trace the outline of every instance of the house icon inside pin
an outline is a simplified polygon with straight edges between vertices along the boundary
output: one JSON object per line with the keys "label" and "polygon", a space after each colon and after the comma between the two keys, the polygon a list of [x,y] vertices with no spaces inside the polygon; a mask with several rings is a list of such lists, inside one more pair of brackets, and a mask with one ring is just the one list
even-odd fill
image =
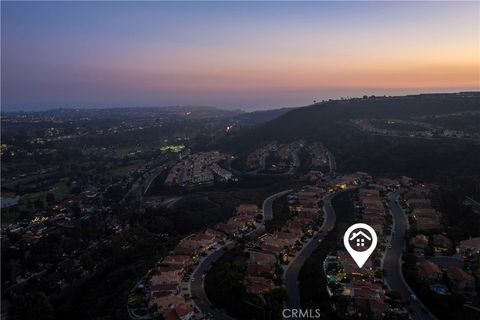
{"label": "house icon inside pin", "polygon": [[369,236],[362,231],[357,231],[359,232],[354,232],[352,233],[350,239],[349,237],[349,241],[356,240],[356,246],[359,247],[364,247],[365,245],[365,240],[366,240],[370,241],[371,239]]}

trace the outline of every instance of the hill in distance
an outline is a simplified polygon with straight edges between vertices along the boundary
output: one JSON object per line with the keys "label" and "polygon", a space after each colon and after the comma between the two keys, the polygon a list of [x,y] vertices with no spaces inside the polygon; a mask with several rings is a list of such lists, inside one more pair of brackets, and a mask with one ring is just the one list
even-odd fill
{"label": "hill in distance", "polygon": [[321,141],[336,155],[337,167],[340,172],[367,171],[374,174],[391,175],[409,175],[429,180],[441,177],[447,179],[451,176],[460,177],[480,177],[480,144],[459,139],[425,139],[376,136],[360,130],[351,124],[350,119],[398,119],[407,120],[418,117],[450,114],[469,111],[480,112],[480,92],[463,92],[451,94],[427,94],[393,97],[370,97],[328,101],[305,107],[296,108],[266,123],[225,138],[221,143],[223,148],[241,154],[245,154],[271,141],[286,142],[302,139],[309,141]]}

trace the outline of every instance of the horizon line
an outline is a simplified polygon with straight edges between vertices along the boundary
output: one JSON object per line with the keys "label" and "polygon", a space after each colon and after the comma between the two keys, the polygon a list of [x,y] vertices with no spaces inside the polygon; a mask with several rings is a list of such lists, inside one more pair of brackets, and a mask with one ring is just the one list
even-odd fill
{"label": "horizon line", "polygon": [[81,106],[83,107],[75,106],[47,107],[45,109],[41,108],[27,108],[15,110],[1,106],[0,107],[0,113],[37,113],[61,110],[98,110],[121,109],[150,109],[173,108],[206,108],[224,111],[238,111],[247,113],[276,110],[290,108],[299,108],[306,107],[326,102],[341,101],[357,99],[361,99],[365,97],[379,97],[389,98],[413,96],[428,95],[436,95],[449,94],[453,95],[457,94],[476,93],[480,94],[480,87],[476,90],[446,91],[413,93],[409,94],[397,95],[375,94],[366,94],[358,96],[343,96],[334,98],[314,100],[309,104],[272,107],[265,107],[258,109],[251,108],[245,109],[241,107],[223,107],[211,105],[167,105],[131,106]]}

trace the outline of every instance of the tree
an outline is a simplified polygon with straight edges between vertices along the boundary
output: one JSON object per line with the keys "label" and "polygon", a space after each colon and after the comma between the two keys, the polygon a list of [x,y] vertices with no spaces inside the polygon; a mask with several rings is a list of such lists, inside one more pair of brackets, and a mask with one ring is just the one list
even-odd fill
{"label": "tree", "polygon": [[104,196],[113,203],[118,202],[121,200],[124,194],[124,191],[122,187],[118,185],[113,185],[115,186],[112,186],[105,192]]}
{"label": "tree", "polygon": [[42,292],[30,292],[18,298],[15,303],[14,308],[15,319],[24,320],[29,320],[33,319],[40,320],[47,320],[54,319],[54,310],[47,296]]}
{"label": "tree", "polygon": [[50,192],[46,194],[45,198],[48,205],[49,206],[51,206],[55,201],[55,197],[53,193]]}
{"label": "tree", "polygon": [[37,199],[36,201],[35,199],[34,206],[36,209],[40,209],[43,208],[44,204],[42,200],[41,199]]}
{"label": "tree", "polygon": [[91,271],[94,269],[95,265],[95,261],[93,260],[91,252],[85,252],[80,258],[82,266],[87,270]]}

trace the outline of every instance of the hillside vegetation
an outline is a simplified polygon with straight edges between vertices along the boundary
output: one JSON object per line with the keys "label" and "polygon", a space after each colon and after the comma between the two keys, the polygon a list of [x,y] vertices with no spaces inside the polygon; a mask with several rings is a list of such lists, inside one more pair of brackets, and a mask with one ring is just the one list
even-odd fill
{"label": "hillside vegetation", "polygon": [[286,142],[302,139],[309,141],[322,141],[336,156],[338,172],[367,171],[376,175],[408,175],[427,180],[454,180],[470,189],[480,182],[480,143],[459,139],[432,139],[380,136],[361,131],[350,122],[351,119],[400,119],[407,120],[424,116],[447,115],[468,111],[480,112],[480,93],[466,93],[462,94],[433,94],[398,97],[372,97],[368,98],[330,101],[292,110],[264,124],[222,139],[220,147],[241,154],[245,154],[271,141]]}

